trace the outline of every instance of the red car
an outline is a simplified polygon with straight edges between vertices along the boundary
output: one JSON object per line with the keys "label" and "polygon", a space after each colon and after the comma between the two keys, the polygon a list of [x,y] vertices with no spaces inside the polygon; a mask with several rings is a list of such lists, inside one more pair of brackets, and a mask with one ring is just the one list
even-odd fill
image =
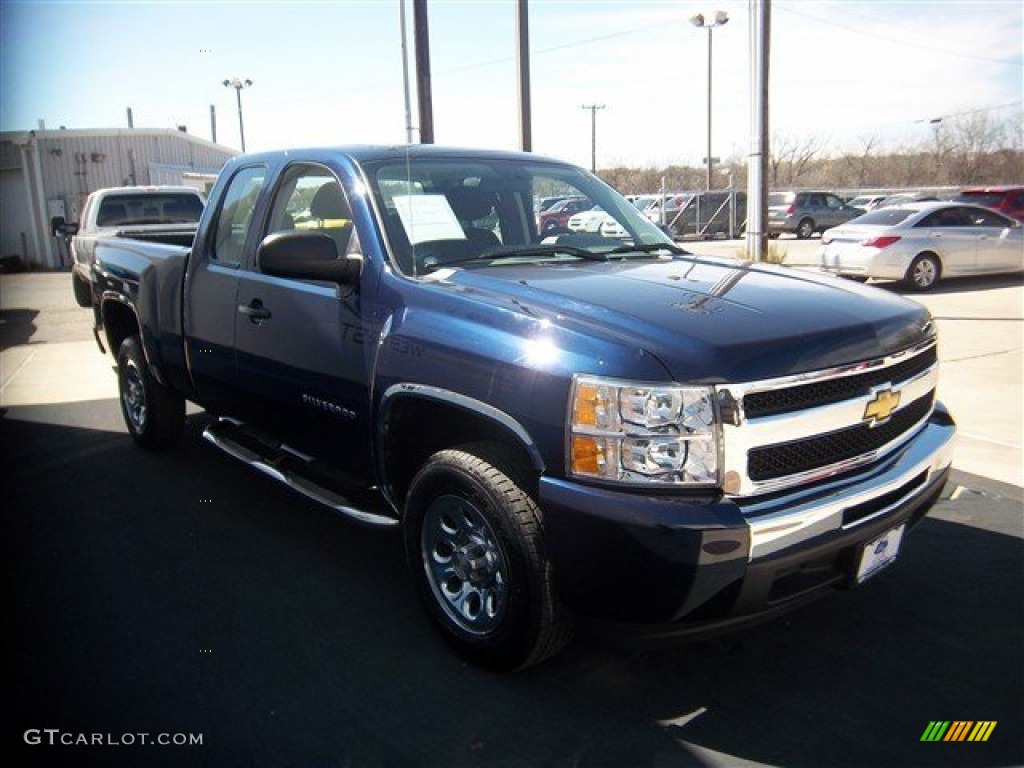
{"label": "red car", "polygon": [[1024,223],[1024,186],[993,186],[991,187],[975,187],[963,189],[955,200],[961,202],[967,202],[988,207]]}
{"label": "red car", "polygon": [[569,198],[556,203],[540,213],[538,220],[538,230],[545,235],[568,231],[568,220],[575,214],[593,207],[595,203],[585,198]]}

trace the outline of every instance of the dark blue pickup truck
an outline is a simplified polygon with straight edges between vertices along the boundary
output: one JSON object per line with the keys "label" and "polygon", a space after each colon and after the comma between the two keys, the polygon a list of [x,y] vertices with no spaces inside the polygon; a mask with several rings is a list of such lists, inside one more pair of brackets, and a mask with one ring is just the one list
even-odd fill
{"label": "dark blue pickup truck", "polygon": [[[93,300],[98,341],[116,355],[122,407],[129,433],[145,449],[169,449],[182,434],[186,400],[200,404],[212,418],[205,435],[214,444],[285,484],[361,522],[402,527],[410,569],[431,618],[460,653],[491,668],[519,669],[547,658],[567,642],[576,623],[666,637],[723,629],[770,616],[834,588],[859,584],[896,559],[906,534],[938,498],[950,468],[955,425],[937,398],[936,330],[925,308],[881,290],[784,268],[686,254],[601,180],[581,169],[535,155],[403,146],[282,151],[236,157],[221,172],[191,248],[113,239],[96,244]],[[533,201],[557,194],[590,198],[608,217],[594,232],[539,231]]]}

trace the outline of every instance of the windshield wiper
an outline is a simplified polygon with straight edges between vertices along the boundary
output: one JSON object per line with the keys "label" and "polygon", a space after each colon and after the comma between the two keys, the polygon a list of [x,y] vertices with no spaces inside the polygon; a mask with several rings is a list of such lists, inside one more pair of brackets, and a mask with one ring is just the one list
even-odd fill
{"label": "windshield wiper", "polygon": [[605,253],[596,252],[570,245],[546,244],[538,244],[526,246],[508,246],[489,249],[468,258],[445,261],[430,265],[432,269],[441,268],[471,262],[512,257],[526,257],[568,255],[591,261],[607,261]]}
{"label": "windshield wiper", "polygon": [[644,244],[625,244],[614,248],[604,253],[605,256],[609,255],[631,253],[637,252],[644,253],[650,253],[665,250],[678,255],[686,255],[688,252],[674,244],[666,243],[648,243]]}

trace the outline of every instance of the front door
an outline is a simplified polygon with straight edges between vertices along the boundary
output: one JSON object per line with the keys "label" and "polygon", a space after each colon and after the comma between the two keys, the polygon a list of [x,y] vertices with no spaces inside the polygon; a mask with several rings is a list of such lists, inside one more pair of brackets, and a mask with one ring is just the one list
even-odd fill
{"label": "front door", "polygon": [[[369,402],[359,290],[341,291],[336,284],[275,277],[261,273],[254,251],[240,274],[234,320],[237,356],[237,386],[247,391],[250,410],[246,420],[299,450],[357,475],[369,476]],[[332,171],[318,165],[298,163],[284,171],[274,195],[262,236],[290,229],[316,229],[330,235],[338,245],[339,258],[345,258],[353,239],[351,213],[342,188]]]}

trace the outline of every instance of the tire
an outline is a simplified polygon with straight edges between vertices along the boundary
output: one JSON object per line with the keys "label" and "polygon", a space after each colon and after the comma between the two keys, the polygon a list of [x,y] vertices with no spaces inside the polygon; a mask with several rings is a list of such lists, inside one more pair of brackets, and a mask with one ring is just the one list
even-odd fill
{"label": "tire", "polygon": [[559,651],[571,638],[571,622],[555,596],[553,575],[544,544],[541,511],[525,489],[528,476],[492,445],[477,444],[436,452],[417,473],[410,488],[403,525],[406,556],[420,596],[440,633],[457,652],[474,663],[493,670],[508,671],[534,666]]}
{"label": "tire", "polygon": [[918,292],[925,292],[931,290],[939,281],[941,274],[941,264],[934,254],[927,253],[916,256],[908,269],[904,278],[904,282],[909,289]]}
{"label": "tire", "polygon": [[92,306],[92,299],[91,286],[76,273],[72,271],[72,284],[74,297],[79,307],[88,308]]}
{"label": "tire", "polygon": [[796,231],[796,235],[798,239],[808,239],[812,237],[815,231],[815,224],[813,220],[809,218],[805,218],[799,222]]}
{"label": "tire", "polygon": [[143,448],[156,451],[167,450],[177,444],[183,432],[185,417],[185,403],[183,397],[160,384],[151,374],[138,336],[130,336],[122,342],[117,355],[117,365],[120,403],[123,417],[128,431],[136,443]]}

